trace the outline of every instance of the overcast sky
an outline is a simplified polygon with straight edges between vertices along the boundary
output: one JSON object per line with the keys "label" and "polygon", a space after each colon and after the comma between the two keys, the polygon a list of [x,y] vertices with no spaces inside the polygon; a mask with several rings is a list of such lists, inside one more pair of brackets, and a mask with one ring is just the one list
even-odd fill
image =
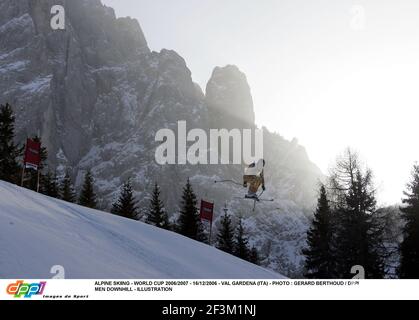
{"label": "overcast sky", "polygon": [[204,89],[214,67],[234,63],[247,75],[254,99],[257,123],[277,132],[289,140],[295,137],[306,147],[310,157],[325,173],[336,157],[348,145],[358,150],[375,173],[380,201],[387,203],[400,202],[405,184],[409,181],[411,167],[419,158],[419,89],[419,0],[339,0],[175,0],[101,0],[106,4],[116,9],[117,16],[132,16],[139,20],[151,49],[158,51],[163,48],[174,49],[185,58],[196,82]]}

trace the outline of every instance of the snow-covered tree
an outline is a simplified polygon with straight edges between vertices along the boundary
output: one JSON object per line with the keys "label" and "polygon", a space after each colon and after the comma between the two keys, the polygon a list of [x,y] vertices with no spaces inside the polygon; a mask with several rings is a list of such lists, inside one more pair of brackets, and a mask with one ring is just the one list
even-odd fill
{"label": "snow-covered tree", "polygon": [[200,241],[205,241],[206,239],[205,235],[203,232],[203,227],[200,218],[197,206],[197,198],[194,192],[191,184],[189,178],[183,190],[180,214],[177,223],[177,231],[181,234],[190,238]]}
{"label": "snow-covered tree", "polygon": [[88,171],[85,176],[84,181],[80,195],[79,200],[79,204],[86,207],[94,209],[98,208],[97,207],[97,198],[94,189],[94,180],[92,175],[90,171]]}
{"label": "snow-covered tree", "polygon": [[402,211],[405,224],[403,231],[403,240],[400,246],[400,257],[401,255],[400,266],[398,272],[400,278],[407,279],[419,279],[419,166],[418,164],[414,166],[412,173],[412,180],[408,186],[408,190],[404,193],[406,198],[402,200],[404,205],[400,210]]}
{"label": "snow-covered tree", "polygon": [[160,188],[156,182],[153,189],[148,211],[146,218],[146,222],[157,227],[165,229],[170,230],[170,226],[168,216],[164,208],[163,202],[160,198],[160,192],[161,194]]}
{"label": "snow-covered tree", "polygon": [[60,198],[65,201],[73,203],[76,201],[76,194],[74,188],[69,172],[67,171],[65,175],[62,179],[60,183]]}
{"label": "snow-covered tree", "polygon": [[249,260],[250,256],[250,252],[248,244],[248,239],[245,233],[244,227],[243,224],[243,220],[244,219],[240,218],[236,230],[235,240],[234,247],[234,255],[244,260]]}
{"label": "snow-covered tree", "polygon": [[118,199],[113,205],[111,212],[114,214],[128,218],[132,219],[137,220],[138,212],[137,203],[133,194],[133,188],[131,184],[130,180],[127,180],[121,188],[120,195]]}
{"label": "snow-covered tree", "polygon": [[310,228],[307,234],[307,241],[308,247],[302,251],[306,258],[305,262],[306,278],[325,279],[333,278],[335,267],[335,259],[333,255],[333,227],[332,214],[327,195],[326,189],[323,184],[320,189],[320,194],[316,211]]}
{"label": "snow-covered tree", "polygon": [[0,106],[0,179],[9,182],[14,183],[18,183],[19,179],[20,167],[18,162],[18,158],[21,154],[23,149],[14,143],[15,133],[15,126],[14,128],[15,119],[12,108],[9,104]]}
{"label": "snow-covered tree", "polygon": [[221,225],[219,231],[217,235],[217,248],[228,253],[232,254],[234,250],[234,230],[232,226],[232,222],[230,217],[228,213],[226,212],[222,218],[221,223]]}

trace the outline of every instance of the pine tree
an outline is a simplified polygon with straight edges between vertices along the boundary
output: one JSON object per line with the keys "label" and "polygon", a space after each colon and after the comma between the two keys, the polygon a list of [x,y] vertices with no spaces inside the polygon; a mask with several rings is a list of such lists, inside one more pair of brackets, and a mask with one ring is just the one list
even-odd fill
{"label": "pine tree", "polygon": [[260,259],[259,254],[257,248],[253,246],[250,252],[249,261],[250,262],[256,265],[260,265]]}
{"label": "pine tree", "polygon": [[217,236],[217,248],[228,253],[233,254],[234,248],[234,232],[231,219],[227,212],[226,212],[221,221],[221,226],[219,232]]}
{"label": "pine tree", "polygon": [[135,198],[133,194],[133,188],[131,184],[130,180],[127,180],[121,188],[121,190],[119,198],[113,205],[111,212],[114,214],[131,219],[137,220],[138,210]]}
{"label": "pine tree", "polygon": [[97,202],[96,195],[94,191],[94,180],[92,175],[90,171],[88,171],[85,176],[83,185],[81,193],[80,192],[79,203],[81,205],[89,208],[96,209],[97,207]]}
{"label": "pine tree", "polygon": [[8,104],[0,106],[0,179],[12,183],[18,183],[19,179],[20,167],[18,161],[19,156],[21,156],[23,149],[18,147],[14,142],[15,134],[15,126],[14,128],[15,118],[11,106]]}
{"label": "pine tree", "polygon": [[331,184],[335,192],[333,213],[334,212],[334,222],[336,229],[336,234],[334,242],[334,254],[336,258],[336,268],[335,273],[337,278],[352,278],[351,269],[355,266],[361,266],[364,268],[366,277],[370,279],[379,279],[385,277],[385,272],[384,268],[386,251],[383,240],[384,232],[381,219],[377,212],[376,207],[375,192],[372,179],[372,174],[371,170],[362,168],[358,159],[357,154],[348,149],[343,158],[339,160],[331,179]]}
{"label": "pine tree", "polygon": [[187,237],[200,241],[205,241],[205,236],[203,232],[203,228],[200,219],[197,207],[197,198],[194,192],[191,184],[189,178],[183,191],[180,214],[178,220],[178,224],[177,228],[179,233]]}
{"label": "pine tree", "polygon": [[412,180],[408,185],[408,191],[404,192],[405,198],[403,201],[404,206],[400,209],[403,214],[403,218],[406,223],[403,229],[403,240],[400,246],[400,264],[398,272],[401,279],[419,279],[419,165],[415,165],[412,174]]}
{"label": "pine tree", "polygon": [[56,174],[51,174],[53,173],[49,172],[47,174],[42,177],[41,186],[40,190],[42,194],[55,198],[59,198],[59,187]]}
{"label": "pine tree", "polygon": [[69,172],[67,171],[65,175],[62,179],[60,183],[60,198],[65,201],[72,203],[76,202],[76,196]]}
{"label": "pine tree", "polygon": [[243,222],[242,218],[240,218],[237,228],[236,233],[234,248],[234,255],[244,260],[249,260],[250,254],[248,244],[248,239],[245,233]]}
{"label": "pine tree", "polygon": [[306,258],[305,265],[307,278],[324,279],[329,279],[334,277],[335,261],[333,254],[333,229],[332,214],[327,195],[326,189],[323,184],[320,189],[320,194],[316,211],[312,223],[311,227],[307,233],[307,241],[308,247],[302,251]]}
{"label": "pine tree", "polygon": [[170,231],[170,225],[167,213],[165,211],[163,203],[160,198],[160,189],[157,183],[156,183],[153,190],[151,199],[150,201],[149,210],[147,214],[146,222],[157,227],[165,229]]}

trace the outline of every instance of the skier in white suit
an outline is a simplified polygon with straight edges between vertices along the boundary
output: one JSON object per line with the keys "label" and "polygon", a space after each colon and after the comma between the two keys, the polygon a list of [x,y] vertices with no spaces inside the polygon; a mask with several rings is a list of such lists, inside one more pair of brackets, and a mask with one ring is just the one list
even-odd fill
{"label": "skier in white suit", "polygon": [[262,185],[262,190],[265,191],[264,171],[265,161],[261,159],[255,162],[246,167],[245,172],[243,178],[243,186],[248,188],[248,192],[245,198],[249,198],[258,200],[257,192]]}

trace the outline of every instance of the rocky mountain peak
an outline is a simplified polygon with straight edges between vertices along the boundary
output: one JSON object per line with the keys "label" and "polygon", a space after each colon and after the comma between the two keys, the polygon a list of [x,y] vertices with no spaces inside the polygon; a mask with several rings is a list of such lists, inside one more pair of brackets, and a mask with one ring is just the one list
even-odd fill
{"label": "rocky mountain peak", "polygon": [[255,116],[253,102],[250,87],[244,73],[240,71],[238,67],[233,65],[228,65],[224,67],[216,67],[213,72],[206,89],[206,103],[212,115],[213,121],[218,124],[222,124],[224,127],[231,128],[235,127],[238,128],[253,127],[255,123]]}
{"label": "rocky mountain peak", "polygon": [[[259,204],[254,213],[250,208],[249,203],[240,199],[246,189],[232,184],[214,184],[214,179],[233,179],[240,181],[243,171],[242,165],[183,165],[161,166],[156,163],[154,155],[158,144],[155,140],[156,131],[165,128],[177,130],[178,121],[187,121],[187,128],[253,128],[255,120],[252,97],[246,76],[235,66],[216,67],[208,84],[205,96],[194,82],[184,59],[173,51],[150,52],[138,21],[130,18],[116,18],[114,11],[96,0],[0,0],[0,103],[11,103],[16,114],[16,142],[21,143],[29,136],[39,134],[48,150],[48,169],[61,174],[69,168],[78,190],[88,169],[93,174],[101,208],[109,209],[119,192],[119,188],[127,179],[131,179],[140,206],[147,208],[149,192],[157,181],[161,187],[163,200],[170,214],[176,216],[183,185],[189,177],[198,196],[216,202],[216,216],[221,217],[223,204],[227,203],[233,214],[243,214],[253,243],[267,259],[262,264],[278,271],[301,269],[301,259],[285,253],[299,252],[305,242],[304,233],[307,222],[305,207],[312,207],[320,172],[297,145],[265,130],[264,147],[267,163],[267,196],[275,198],[278,202]],[[66,11],[66,30],[53,31],[50,26],[50,8],[56,4],[64,4]],[[298,231],[291,234],[287,225]]]}

